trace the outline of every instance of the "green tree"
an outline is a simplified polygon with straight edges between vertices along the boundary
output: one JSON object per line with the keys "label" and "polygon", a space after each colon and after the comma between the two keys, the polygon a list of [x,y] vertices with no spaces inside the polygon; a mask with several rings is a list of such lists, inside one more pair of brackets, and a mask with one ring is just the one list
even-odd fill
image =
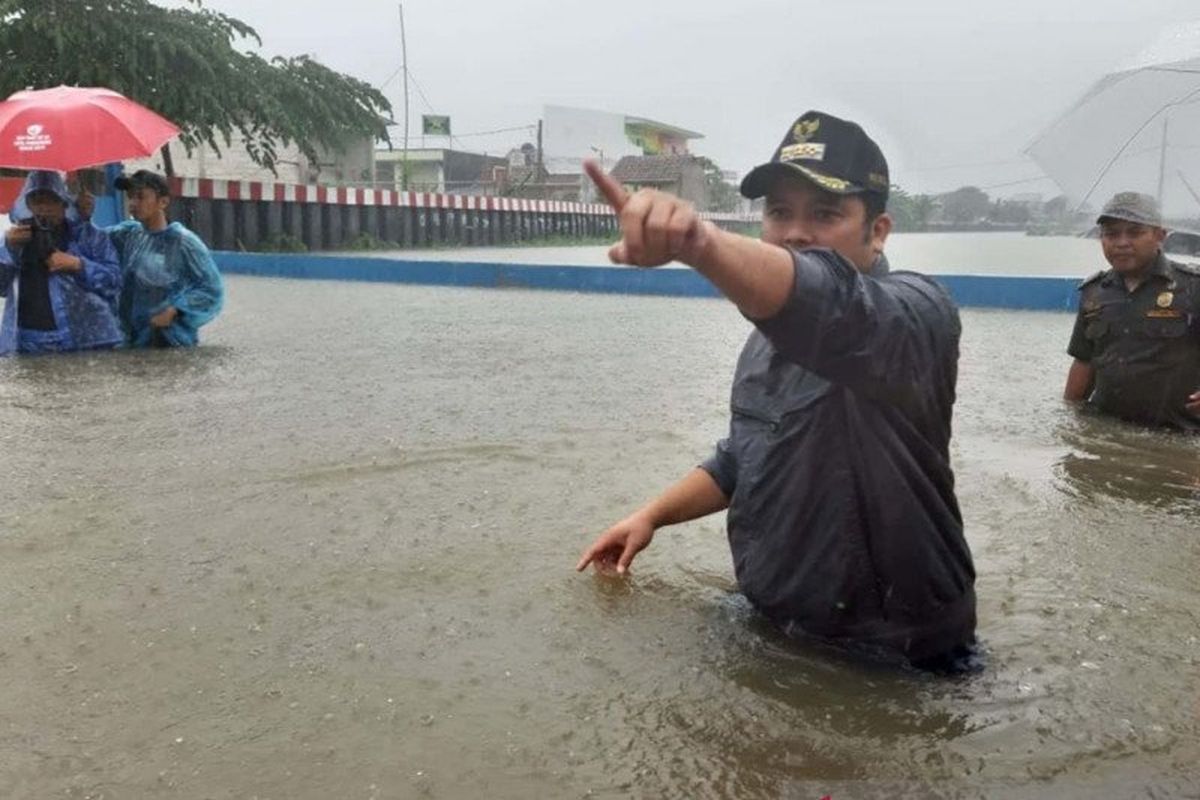
{"label": "green tree", "polygon": [[1030,209],[1026,204],[1005,200],[996,200],[988,216],[991,221],[999,223],[1014,224],[1027,224],[1031,219],[1032,215]]}
{"label": "green tree", "polygon": [[912,206],[912,197],[904,190],[897,186],[893,186],[889,192],[887,210],[893,221],[895,231],[906,232],[915,230],[915,221]]}
{"label": "green tree", "polygon": [[933,197],[923,194],[911,195],[900,187],[894,185],[889,192],[888,211],[894,222],[896,230],[902,232],[922,231],[926,229],[933,213],[936,209],[937,203]]}
{"label": "green tree", "polygon": [[913,213],[917,226],[916,230],[924,230],[928,228],[929,223],[938,207],[938,201],[932,196],[926,194],[914,195],[912,199]]}
{"label": "green tree", "polygon": [[940,197],[945,215],[950,221],[960,224],[977,222],[987,216],[991,208],[991,202],[989,196],[982,190],[973,186],[964,186]]}
{"label": "green tree", "polygon": [[704,170],[708,202],[708,206],[706,210],[716,212],[735,212],[741,203],[741,197],[738,189],[724,180],[720,167],[713,161],[706,157],[697,157]]}
{"label": "green tree", "polygon": [[339,151],[350,141],[367,137],[387,141],[386,118],[392,108],[381,92],[359,79],[331,70],[307,56],[265,59],[241,47],[262,42],[253,28],[239,20],[204,7],[201,0],[187,0],[187,7],[168,9],[140,0],[0,0],[0,91],[4,96],[25,88],[43,88],[60,84],[109,87],[156,111],[182,128],[180,141],[189,152],[205,143],[218,151],[229,146],[234,132],[242,135],[247,152],[255,162],[274,171],[278,147],[295,144],[310,161],[319,161],[320,150]]}
{"label": "green tree", "polygon": [[1046,219],[1056,223],[1066,219],[1069,211],[1069,199],[1064,195],[1058,195],[1045,203],[1043,207],[1043,214]]}

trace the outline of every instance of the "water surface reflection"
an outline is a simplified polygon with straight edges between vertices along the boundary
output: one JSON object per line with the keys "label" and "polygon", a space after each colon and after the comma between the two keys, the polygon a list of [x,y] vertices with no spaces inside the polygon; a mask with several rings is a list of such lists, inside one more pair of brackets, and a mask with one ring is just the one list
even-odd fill
{"label": "water surface reflection", "polygon": [[628,583],[578,576],[570,570],[579,549],[608,523],[704,457],[725,426],[728,382],[747,323],[716,301],[230,279],[230,307],[197,353],[120,353],[0,363],[0,666],[0,782],[12,797],[534,797],[1184,797],[1200,783],[1198,539],[1193,488],[1195,443],[1076,418],[1059,402],[1070,316],[966,311],[953,458],[978,574],[980,633],[990,654],[986,671],[967,680],[945,681],[873,667],[784,641],[737,600],[720,518],[664,531]]}

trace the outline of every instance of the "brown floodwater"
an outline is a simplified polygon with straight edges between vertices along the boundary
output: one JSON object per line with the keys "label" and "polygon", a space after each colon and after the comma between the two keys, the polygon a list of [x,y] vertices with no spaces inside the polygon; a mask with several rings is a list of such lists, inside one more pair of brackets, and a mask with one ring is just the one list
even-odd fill
{"label": "brown floodwater", "polygon": [[571,798],[1198,797],[1200,775],[1200,440],[1138,430],[1064,410],[1060,402],[1070,315],[966,310],[953,453],[978,579],[980,633],[989,657],[981,675],[955,681],[891,672],[782,640],[738,599],[720,517],[662,531],[625,582],[572,572],[578,553],[598,532],[703,458],[725,429],[729,378],[748,323],[721,301],[232,278],[227,310],[195,352],[133,352],[0,360],[0,796],[7,798]]}

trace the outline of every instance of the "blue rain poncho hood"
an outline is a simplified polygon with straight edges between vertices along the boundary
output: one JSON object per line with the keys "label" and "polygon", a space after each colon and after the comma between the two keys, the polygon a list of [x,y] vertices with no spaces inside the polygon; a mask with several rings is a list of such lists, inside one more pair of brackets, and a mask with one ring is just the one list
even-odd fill
{"label": "blue rain poncho hood", "polygon": [[62,175],[56,171],[36,170],[28,174],[17,201],[10,212],[10,220],[15,223],[29,219],[34,216],[28,204],[29,196],[37,192],[50,192],[62,201],[66,208],[66,218],[68,222],[75,223],[80,221],[73,196],[69,191]]}

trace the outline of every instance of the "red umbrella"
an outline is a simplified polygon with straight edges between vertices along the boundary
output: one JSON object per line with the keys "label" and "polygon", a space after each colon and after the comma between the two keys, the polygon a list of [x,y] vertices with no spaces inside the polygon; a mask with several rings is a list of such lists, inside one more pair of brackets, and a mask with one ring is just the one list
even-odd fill
{"label": "red umbrella", "polygon": [[176,126],[157,114],[109,89],[59,86],[51,89],[18,92],[0,104],[0,167],[70,171],[96,165],[151,155],[180,131]]}

